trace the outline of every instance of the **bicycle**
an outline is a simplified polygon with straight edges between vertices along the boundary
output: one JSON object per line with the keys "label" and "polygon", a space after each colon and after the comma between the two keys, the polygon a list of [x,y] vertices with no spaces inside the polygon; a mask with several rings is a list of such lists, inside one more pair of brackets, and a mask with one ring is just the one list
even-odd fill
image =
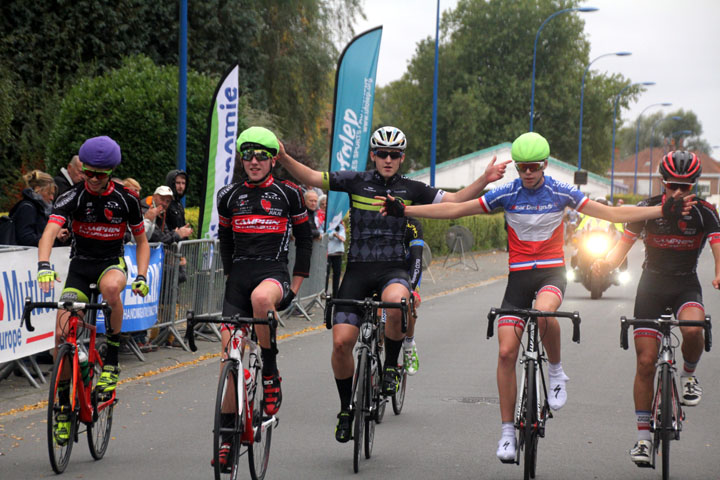
{"label": "bicycle", "polygon": [[656,383],[651,412],[650,430],[653,435],[653,450],[651,464],[637,464],[655,469],[656,452],[661,443],[662,469],[663,479],[668,480],[670,473],[669,457],[670,453],[670,440],[679,440],[685,414],[681,406],[676,381],[675,350],[679,343],[676,335],[671,332],[673,328],[679,326],[700,327],[704,328],[704,350],[709,353],[712,343],[711,326],[711,319],[709,315],[705,315],[705,320],[685,321],[673,320],[671,312],[668,311],[658,319],[631,319],[621,316],[621,335],[620,340],[621,346],[624,350],[628,350],[628,329],[631,325],[637,327],[652,328],[659,331],[662,337],[658,354]]}
{"label": "bicycle", "polygon": [[374,441],[375,423],[382,423],[387,401],[381,390],[382,354],[381,333],[382,323],[378,319],[378,309],[399,308],[402,312],[401,330],[405,332],[407,328],[407,318],[408,304],[404,298],[400,303],[376,301],[369,297],[363,300],[343,299],[333,299],[326,296],[325,321],[327,329],[332,328],[332,316],[333,306],[352,306],[361,308],[363,313],[359,328],[358,342],[356,346],[357,357],[355,373],[353,379],[351,413],[354,417],[353,434],[354,447],[353,468],[356,474],[359,470],[360,452],[364,450],[365,459],[371,458]]}
{"label": "bicycle", "polygon": [[[231,337],[221,361],[222,366],[218,386],[215,408],[213,435],[213,466],[216,480],[238,478],[240,457],[247,453],[248,457],[250,474],[253,480],[262,480],[265,476],[268,466],[273,429],[277,427],[279,419],[274,415],[268,417],[264,412],[264,403],[262,383],[262,360],[255,330],[255,325],[269,325],[272,349],[276,349],[276,336],[277,320],[273,311],[269,311],[267,319],[249,318],[238,316],[195,315],[191,309],[187,314],[187,328],[185,337],[192,351],[197,351],[194,328],[196,323],[225,324],[231,328]],[[230,435],[232,447],[225,466],[220,464],[220,449]],[[223,425],[222,414],[234,413],[232,425]],[[234,412],[226,412],[232,404]]]}
{"label": "bicycle", "polygon": [[[391,402],[394,414],[399,415],[403,408],[406,390],[408,373],[403,360],[397,366],[398,372],[400,379],[397,392],[391,397]],[[378,342],[382,348],[384,337],[384,330],[386,315],[384,308],[382,311],[382,321],[379,327]],[[417,316],[417,312],[414,303],[414,296],[410,295],[410,305],[409,309],[412,315],[416,320]]]}
{"label": "bicycle", "polygon": [[[66,310],[69,314],[64,343],[58,346],[50,383],[47,416],[47,440],[50,462],[53,470],[59,475],[67,468],[74,443],[78,442],[81,424],[85,424],[90,453],[95,460],[100,460],[106,452],[110,438],[114,407],[117,402],[116,391],[109,394],[98,392],[95,388],[104,364],[96,347],[96,315],[98,310],[102,310],[106,319],[110,319],[111,307],[105,302],[97,303],[99,293],[95,284],[90,284],[91,294],[89,302],[60,301],[56,302],[33,302],[26,297],[21,325],[23,321],[28,331],[34,331],[29,315],[35,308],[58,309]],[[70,425],[68,439],[59,438],[56,434],[60,417],[65,417]],[[86,350],[83,341],[78,342],[78,332],[80,328],[88,332],[89,342]],[[80,312],[85,312],[85,319],[81,318]],[[63,385],[67,378],[70,384]],[[63,392],[67,388],[67,399]]]}
{"label": "bicycle", "polygon": [[531,309],[513,309],[491,308],[488,316],[487,339],[494,335],[493,324],[498,315],[513,315],[525,320],[526,346],[519,342],[523,350],[519,363],[524,364],[521,379],[521,387],[518,393],[514,425],[518,433],[517,442],[516,459],[503,462],[519,464],[522,453],[524,451],[524,479],[535,478],[537,459],[538,439],[545,437],[545,425],[548,418],[553,418],[547,399],[547,390],[543,364],[547,362],[547,357],[539,333],[537,317],[555,317],[570,318],[573,325],[572,342],[580,343],[580,320],[579,312],[550,312]]}

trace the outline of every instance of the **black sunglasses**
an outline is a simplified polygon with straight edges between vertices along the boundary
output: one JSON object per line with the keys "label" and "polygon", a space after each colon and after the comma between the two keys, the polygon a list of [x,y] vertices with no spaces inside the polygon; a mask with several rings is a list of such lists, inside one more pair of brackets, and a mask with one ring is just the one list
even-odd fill
{"label": "black sunglasses", "polygon": [[241,152],[241,159],[244,161],[250,162],[253,157],[260,161],[266,161],[274,157],[272,155],[270,152],[263,150],[249,149]]}
{"label": "black sunglasses", "polygon": [[675,183],[673,182],[664,182],[665,186],[670,189],[673,190],[679,190],[682,192],[687,192],[691,190],[694,186],[694,184]]}
{"label": "black sunglasses", "polygon": [[391,159],[398,159],[402,157],[403,156],[403,152],[395,151],[387,151],[375,150],[374,153],[378,158],[385,159],[386,159],[389,155]]}

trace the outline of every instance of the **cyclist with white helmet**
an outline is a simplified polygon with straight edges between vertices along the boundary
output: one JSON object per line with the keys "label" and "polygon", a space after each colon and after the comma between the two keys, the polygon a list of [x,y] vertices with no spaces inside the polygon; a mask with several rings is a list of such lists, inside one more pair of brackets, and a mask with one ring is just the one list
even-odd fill
{"label": "cyclist with white helmet", "polygon": [[[509,252],[509,272],[507,285],[501,308],[516,309],[534,308],[543,311],[556,311],[561,306],[566,285],[563,244],[563,210],[568,206],[589,215],[611,221],[640,221],[662,216],[661,206],[628,208],[610,207],[591,200],[572,185],[558,181],[544,174],[550,152],[548,141],[538,133],[530,132],[517,137],[510,151],[520,178],[495,188],[478,199],[450,205],[406,205],[391,197],[387,197],[383,210],[387,215],[433,218],[456,218],[469,215],[488,213],[501,206],[504,210],[507,224]],[[516,443],[513,420],[517,392],[516,375],[516,362],[524,324],[523,320],[515,316],[503,316],[498,319],[499,351],[497,376],[502,426],[501,438],[498,444],[497,455],[503,463],[513,463],[516,455]],[[560,348],[560,328],[556,318],[539,318],[539,325],[549,362],[548,370],[550,387],[548,402],[553,411],[563,407],[567,398],[566,383],[569,379],[563,371]],[[680,205],[667,204],[672,213],[681,210]]]}
{"label": "cyclist with white helmet", "polygon": [[[715,274],[711,285],[716,289],[720,287],[720,221],[716,207],[703,200],[698,200],[687,215],[673,222],[655,219],[627,224],[619,243],[608,254],[606,260],[598,260],[593,266],[594,272],[603,273],[611,270],[621,263],[638,238],[644,233],[645,255],[642,275],[638,284],[633,316],[644,319],[658,318],[670,307],[678,320],[703,320],[705,316],[701,286],[696,271],[699,258],[706,241],[710,244],[715,264]],[[637,427],[637,442],[630,451],[631,460],[641,467],[650,466],[653,448],[650,425],[654,378],[661,334],[655,329],[635,327],[634,340],[636,355],[636,371],[633,389]],[[643,201],[638,205],[658,205],[672,195],[689,196],[702,172],[701,162],[695,153],[675,150],[665,155],[659,166],[665,188],[662,194]],[[695,374],[704,346],[702,327],[680,327],[683,339],[681,348],[684,362],[681,372],[680,402],[688,406],[695,406],[701,401],[702,390]]]}
{"label": "cyclist with white helmet", "polygon": [[[91,284],[97,284],[103,298],[112,308],[110,319],[106,319],[107,351],[102,372],[95,388],[102,393],[111,393],[116,387],[120,370],[118,366],[118,354],[123,316],[123,306],[121,296],[127,281],[127,267],[124,260],[124,234],[129,227],[136,241],[137,275],[132,284],[133,293],[144,297],[149,291],[146,278],[150,252],[137,195],[111,179],[113,171],[121,162],[121,149],[114,140],[106,135],[87,139],[78,151],[84,180],[59,196],[54,205],[47,225],[38,245],[38,283],[43,292],[49,293],[54,281],[61,281],[49,261],[54,240],[58,232],[66,222],[70,223],[73,232],[68,275],[59,301],[89,302]],[[60,446],[68,442],[70,424],[66,414],[59,412],[55,435]],[[58,309],[55,341],[57,345],[61,343],[67,327],[67,315]],[[64,379],[58,387],[59,397],[69,405],[69,380]]]}
{"label": "cyclist with white helmet", "polygon": [[[409,299],[411,286],[406,264],[405,219],[383,217],[379,206],[373,205],[376,195],[389,195],[398,196],[408,203],[426,204],[464,201],[479,196],[488,183],[502,178],[507,162],[496,165],[494,158],[483,175],[469,186],[455,193],[447,192],[407,178],[398,173],[405,156],[407,140],[402,131],[392,126],[386,126],[375,130],[370,141],[370,158],[375,168],[366,172],[346,171],[322,172],[314,170],[296,161],[286,153],[281,142],[279,161],[298,181],[311,186],[348,193],[350,200],[351,237],[348,253],[348,265],[336,298],[363,299],[376,291],[384,302],[398,302]],[[352,418],[350,411],[354,362],[352,352],[358,336],[360,312],[353,307],[336,307],[333,322],[333,348],[331,362],[341,403],[335,435],[337,442],[347,442],[351,437]],[[395,308],[387,311],[386,334],[386,361],[382,389],[387,396],[397,392],[399,378],[397,362],[404,338],[401,328],[401,313]]]}

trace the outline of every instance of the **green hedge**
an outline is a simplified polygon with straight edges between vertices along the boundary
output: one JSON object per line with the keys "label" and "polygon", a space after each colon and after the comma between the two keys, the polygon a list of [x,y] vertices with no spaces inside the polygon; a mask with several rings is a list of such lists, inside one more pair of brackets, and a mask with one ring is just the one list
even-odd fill
{"label": "green hedge", "polygon": [[423,226],[424,241],[431,249],[434,256],[441,255],[446,255],[449,251],[445,236],[449,228],[454,225],[461,225],[469,229],[474,238],[474,244],[472,250],[481,251],[507,247],[507,234],[504,227],[504,217],[502,213],[488,215],[477,215],[451,220],[420,219]]}

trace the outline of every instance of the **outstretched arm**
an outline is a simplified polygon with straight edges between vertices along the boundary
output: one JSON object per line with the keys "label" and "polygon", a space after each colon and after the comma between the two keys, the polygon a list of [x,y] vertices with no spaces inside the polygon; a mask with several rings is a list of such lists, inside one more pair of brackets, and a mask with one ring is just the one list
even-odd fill
{"label": "outstretched arm", "polygon": [[294,177],[300,182],[307,185],[319,188],[322,188],[322,172],[316,171],[292,158],[285,150],[283,143],[279,141],[279,150],[277,158],[281,165]]}
{"label": "outstretched arm", "polygon": [[[485,213],[480,203],[476,198],[462,203],[441,203],[422,205],[410,205],[404,207],[404,215],[416,217],[442,219],[451,219],[478,214]],[[388,202],[396,201],[394,197],[389,195],[386,197],[377,196],[374,198]],[[388,209],[384,206],[380,211],[384,215],[388,215]],[[383,205],[384,204],[379,202],[375,205]],[[394,216],[403,216],[401,213]]]}
{"label": "outstretched arm", "polygon": [[[612,222],[613,223],[630,223],[659,218],[663,216],[662,206],[644,207],[631,206],[615,207],[607,206],[590,199],[582,208],[581,213]],[[682,200],[682,204],[678,211],[682,210],[682,214],[687,214],[692,206],[697,203],[692,194],[681,199],[679,197],[682,192],[678,191],[672,197],[679,201]]]}
{"label": "outstretched arm", "polygon": [[504,176],[507,165],[511,160],[496,164],[497,157],[495,155],[492,160],[488,165],[484,173],[470,185],[456,192],[446,192],[442,198],[442,202],[462,202],[478,198],[487,185],[500,179]]}

